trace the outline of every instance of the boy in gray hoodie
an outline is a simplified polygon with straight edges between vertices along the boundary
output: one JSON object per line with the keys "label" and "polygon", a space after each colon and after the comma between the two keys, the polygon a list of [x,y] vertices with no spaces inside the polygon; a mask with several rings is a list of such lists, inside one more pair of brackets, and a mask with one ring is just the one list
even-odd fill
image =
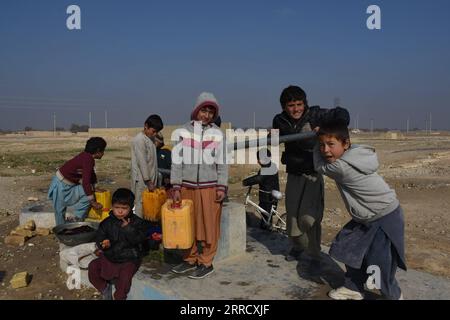
{"label": "boy in gray hoodie", "polygon": [[346,269],[344,286],[330,291],[329,296],[334,299],[341,300],[363,300],[364,284],[367,282],[369,288],[380,289],[382,294],[388,299],[403,299],[402,294],[395,277],[397,267],[406,270],[404,254],[404,225],[403,212],[395,193],[377,172],[379,164],[374,148],[361,145],[351,145],[347,126],[340,123],[329,123],[321,127],[318,131],[319,141],[314,150],[314,164],[316,171],[334,179],[352,220],[343,227],[334,240],[330,249],[330,256],[346,265]]}

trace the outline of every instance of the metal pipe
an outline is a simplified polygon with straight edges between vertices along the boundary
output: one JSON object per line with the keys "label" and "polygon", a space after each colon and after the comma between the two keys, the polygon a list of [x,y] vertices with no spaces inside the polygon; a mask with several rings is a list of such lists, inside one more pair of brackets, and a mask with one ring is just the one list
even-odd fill
{"label": "metal pipe", "polygon": [[[232,150],[247,149],[251,147],[256,147],[260,145],[266,145],[268,146],[272,144],[271,137],[263,138],[253,140],[249,140],[238,142],[231,144],[227,145],[228,150]],[[310,132],[306,132],[287,135],[280,136],[278,140],[279,144],[283,143],[287,143],[295,141],[307,140],[316,137],[316,133],[312,131]]]}

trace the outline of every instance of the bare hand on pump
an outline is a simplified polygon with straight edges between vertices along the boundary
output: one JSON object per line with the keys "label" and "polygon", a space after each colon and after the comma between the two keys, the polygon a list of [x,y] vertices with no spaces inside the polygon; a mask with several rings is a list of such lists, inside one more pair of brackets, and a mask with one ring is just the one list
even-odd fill
{"label": "bare hand on pump", "polygon": [[174,190],[173,195],[172,193],[172,197],[173,203],[181,203],[181,194],[180,190]]}
{"label": "bare hand on pump", "polygon": [[96,210],[100,210],[104,207],[103,206],[102,204],[95,201],[92,201],[91,203],[91,207],[95,209]]}

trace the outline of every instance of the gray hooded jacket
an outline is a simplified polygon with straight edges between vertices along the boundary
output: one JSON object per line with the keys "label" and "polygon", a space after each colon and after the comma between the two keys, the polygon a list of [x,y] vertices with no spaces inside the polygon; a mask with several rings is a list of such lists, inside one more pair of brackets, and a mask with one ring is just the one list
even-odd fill
{"label": "gray hooded jacket", "polygon": [[[191,121],[175,131],[172,135],[172,140],[176,142],[172,151],[171,182],[175,190],[183,187],[196,189],[201,188],[209,188],[214,187],[225,192],[227,191],[228,179],[228,167],[226,163],[226,145],[225,136],[213,122],[218,117],[219,109],[217,101],[213,95],[209,93],[202,93],[198,98],[191,116]],[[200,121],[195,121],[197,114],[202,107],[207,105],[213,107],[216,111],[211,123],[207,125],[202,125]]]}
{"label": "gray hooded jacket", "polygon": [[322,158],[319,148],[319,143],[314,147],[314,163],[316,171],[334,179],[345,203],[347,209],[354,220],[363,224],[372,222],[394,211],[400,205],[395,192],[391,189],[381,176],[376,173],[379,166],[377,156],[373,147],[361,145],[353,145],[343,154],[341,158],[332,163],[328,163]]}

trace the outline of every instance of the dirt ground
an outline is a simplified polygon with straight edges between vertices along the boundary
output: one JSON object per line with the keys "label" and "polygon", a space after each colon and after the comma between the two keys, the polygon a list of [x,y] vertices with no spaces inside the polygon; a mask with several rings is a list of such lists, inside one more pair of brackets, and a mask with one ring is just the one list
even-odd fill
{"label": "dirt ground", "polygon": [[[41,138],[0,136],[0,299],[99,299],[98,293],[91,289],[70,291],[65,284],[67,277],[59,268],[58,242],[54,235],[31,238],[22,248],[4,245],[4,237],[18,224],[20,209],[29,204],[28,197],[36,197],[40,200],[44,200],[52,175],[57,167],[83,149],[86,139],[81,137],[62,138],[56,137]],[[381,165],[379,172],[396,191],[405,213],[406,228],[405,235],[407,261],[409,268],[420,270],[441,276],[450,277],[450,217],[447,213],[450,203],[450,136],[445,134],[431,136],[421,135],[409,136],[405,139],[385,139],[381,136],[357,135],[352,137],[352,142],[371,145],[376,147]],[[129,175],[130,153],[128,141],[124,138],[107,139],[108,147],[103,159],[97,162],[96,169],[100,182],[100,186],[112,190],[121,187],[129,187]],[[333,182],[326,179],[326,208],[323,223],[323,243],[328,246],[336,234],[349,219],[343,203]],[[243,178],[257,170],[256,166],[244,165],[231,165],[230,170],[230,200],[243,203],[245,192],[240,183]],[[28,271],[32,276],[32,280],[28,287],[19,289],[11,289],[9,283],[14,273]],[[284,172],[280,172],[281,191],[284,191],[286,176]],[[284,211],[284,199],[280,204],[280,210]]]}

